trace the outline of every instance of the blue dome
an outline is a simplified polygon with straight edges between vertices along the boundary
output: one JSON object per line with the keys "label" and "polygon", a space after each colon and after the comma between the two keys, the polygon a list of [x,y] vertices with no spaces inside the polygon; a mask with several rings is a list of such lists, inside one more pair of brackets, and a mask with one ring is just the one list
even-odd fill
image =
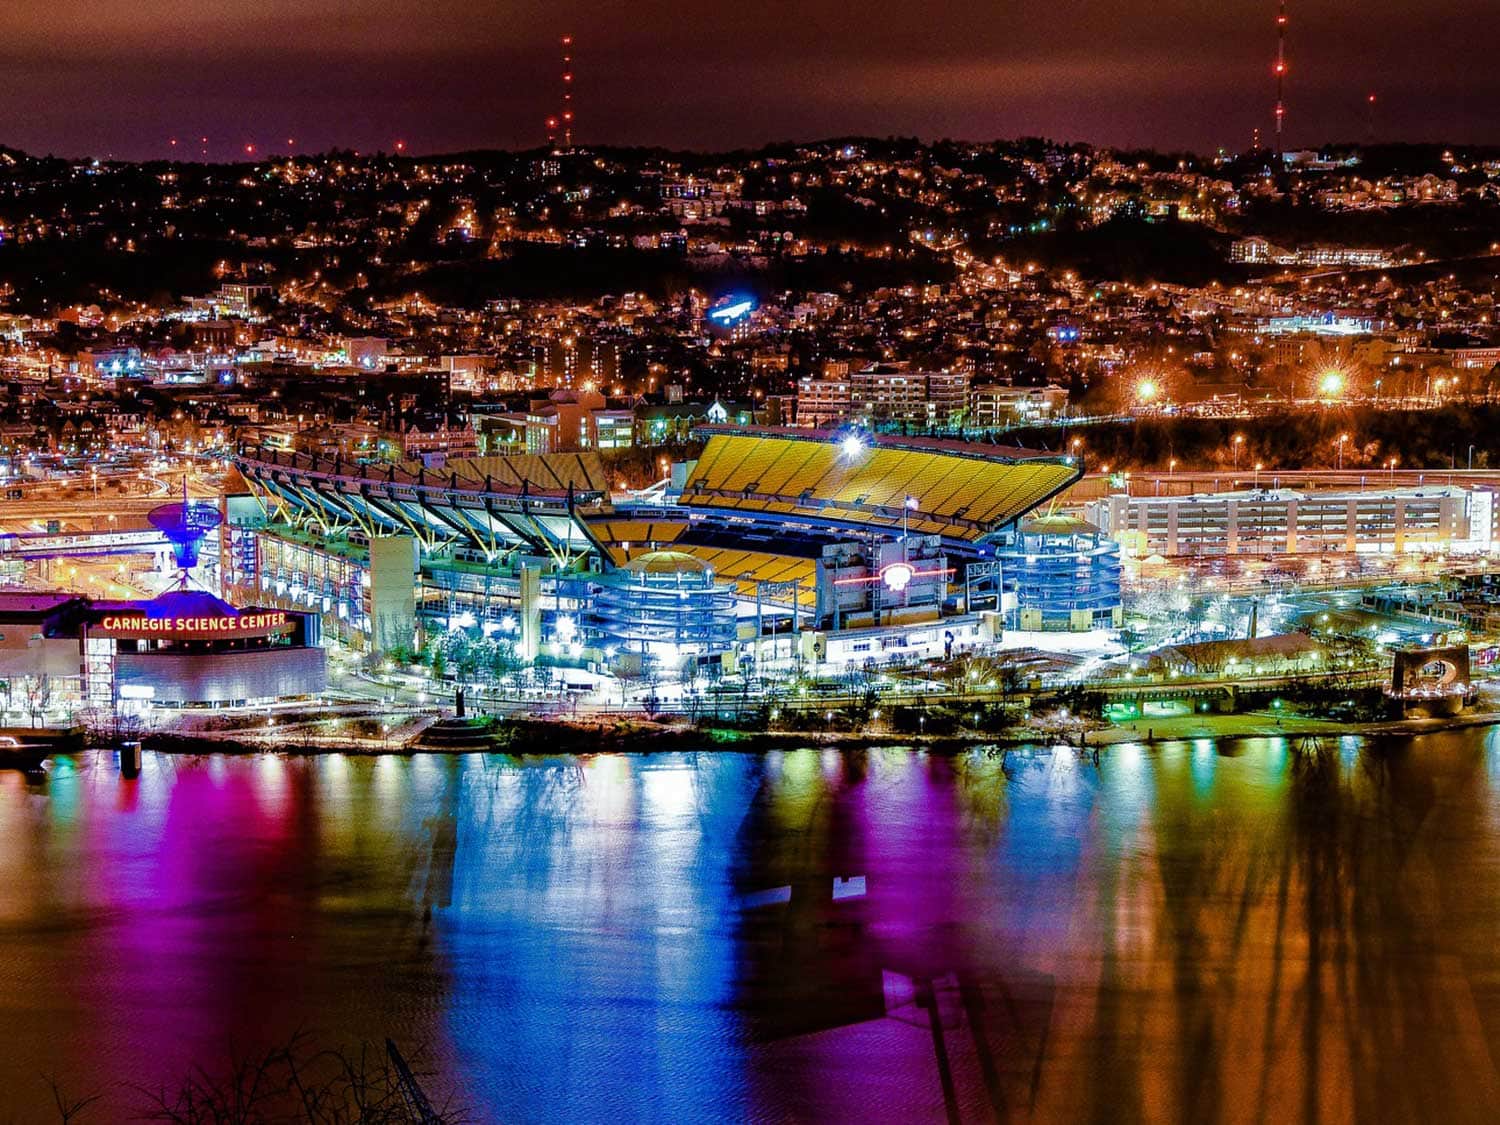
{"label": "blue dome", "polygon": [[147,602],[141,603],[141,611],[149,618],[238,616],[240,611],[222,599],[205,591],[193,590],[170,590]]}

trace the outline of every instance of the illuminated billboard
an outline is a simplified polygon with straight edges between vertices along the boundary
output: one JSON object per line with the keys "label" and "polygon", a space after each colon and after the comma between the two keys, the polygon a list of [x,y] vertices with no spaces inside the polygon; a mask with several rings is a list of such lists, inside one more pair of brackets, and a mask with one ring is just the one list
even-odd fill
{"label": "illuminated billboard", "polygon": [[722,304],[708,311],[708,318],[717,325],[727,327],[743,321],[756,309],[757,303],[753,298],[745,297],[728,298],[728,303]]}

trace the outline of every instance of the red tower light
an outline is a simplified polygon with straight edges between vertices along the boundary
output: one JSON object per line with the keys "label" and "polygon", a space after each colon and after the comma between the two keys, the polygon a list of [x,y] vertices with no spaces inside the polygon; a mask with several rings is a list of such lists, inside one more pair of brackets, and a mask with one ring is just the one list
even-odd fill
{"label": "red tower light", "polygon": [[561,52],[561,66],[560,70],[561,88],[561,100],[562,144],[565,149],[572,149],[572,125],[574,120],[571,87],[574,80],[572,50],[573,39],[572,35],[565,35],[560,38]]}
{"label": "red tower light", "polygon": [[1276,19],[1277,37],[1277,48],[1273,71],[1276,81],[1276,97],[1274,114],[1276,137],[1276,153],[1279,159],[1284,153],[1282,138],[1283,123],[1285,114],[1284,91],[1284,79],[1287,72],[1286,55],[1286,34],[1288,23],[1286,8],[1286,0],[1279,0],[1278,14]]}

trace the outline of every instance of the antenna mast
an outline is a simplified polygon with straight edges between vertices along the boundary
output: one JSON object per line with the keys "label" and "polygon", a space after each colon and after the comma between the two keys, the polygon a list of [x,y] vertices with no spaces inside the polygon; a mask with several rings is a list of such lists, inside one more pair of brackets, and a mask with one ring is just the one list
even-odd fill
{"label": "antenna mast", "polygon": [[1274,114],[1275,126],[1275,152],[1279,161],[1284,157],[1283,134],[1283,125],[1285,113],[1284,94],[1284,80],[1287,68],[1285,54],[1288,20],[1286,8],[1286,0],[1279,0],[1279,8],[1276,22],[1278,40],[1274,72],[1276,79],[1276,98]]}
{"label": "antenna mast", "polygon": [[561,80],[562,84],[562,102],[561,125],[564,150],[571,150],[573,143],[573,129],[574,119],[572,95],[572,85],[574,77],[572,52],[573,46],[573,36],[565,35],[561,38],[562,60]]}

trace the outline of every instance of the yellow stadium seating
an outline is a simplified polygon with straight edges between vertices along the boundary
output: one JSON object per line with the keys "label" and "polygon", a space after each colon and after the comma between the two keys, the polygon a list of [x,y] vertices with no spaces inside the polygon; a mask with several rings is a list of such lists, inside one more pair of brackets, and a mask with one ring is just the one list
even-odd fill
{"label": "yellow stadium seating", "polygon": [[974,539],[1015,519],[1076,478],[1078,469],[1058,458],[1039,455],[1031,459],[986,454],[983,446],[953,449],[871,444],[852,457],[839,444],[825,440],[752,434],[714,434],[691,472],[683,496],[684,505],[823,518],[883,528],[898,527],[908,496],[916,501],[907,521],[912,532]]}

